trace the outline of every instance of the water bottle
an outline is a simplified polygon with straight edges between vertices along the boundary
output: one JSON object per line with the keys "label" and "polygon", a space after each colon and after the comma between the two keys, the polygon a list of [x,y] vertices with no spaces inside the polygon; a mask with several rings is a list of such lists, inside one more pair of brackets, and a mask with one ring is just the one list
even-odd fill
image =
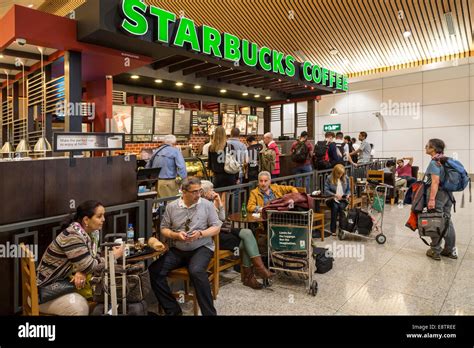
{"label": "water bottle", "polygon": [[133,224],[129,224],[128,226],[127,233],[127,243],[125,244],[132,246],[134,245],[134,231]]}
{"label": "water bottle", "polygon": [[247,211],[246,204],[244,201],[242,204],[241,215],[243,219],[247,218]]}

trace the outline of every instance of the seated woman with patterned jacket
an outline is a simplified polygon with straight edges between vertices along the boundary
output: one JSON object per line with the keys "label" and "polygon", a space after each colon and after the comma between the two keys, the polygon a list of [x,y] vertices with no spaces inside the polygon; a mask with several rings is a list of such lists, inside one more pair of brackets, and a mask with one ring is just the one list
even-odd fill
{"label": "seated woman with patterned jacket", "polygon": [[[104,221],[105,210],[103,205],[96,201],[86,201],[77,207],[76,213],[67,218],[61,226],[61,233],[54,239],[45,252],[38,267],[37,276],[37,282],[40,299],[47,289],[52,289],[51,284],[62,284],[70,282],[74,284],[76,291],[71,287],[62,295],[59,290],[57,296],[48,291],[50,295],[47,302],[40,303],[40,312],[47,314],[60,315],[89,315],[89,309],[87,300],[77,292],[84,288],[87,276],[92,273],[100,267],[104,267],[105,260],[97,255],[98,246],[93,244],[91,235],[102,228]],[[123,255],[125,249],[121,246],[113,248],[113,254],[116,259]]]}

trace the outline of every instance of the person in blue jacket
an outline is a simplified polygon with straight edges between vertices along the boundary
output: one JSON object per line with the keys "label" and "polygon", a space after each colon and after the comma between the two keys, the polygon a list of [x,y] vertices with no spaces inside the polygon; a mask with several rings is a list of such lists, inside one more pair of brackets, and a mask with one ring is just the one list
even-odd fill
{"label": "person in blue jacket", "polygon": [[348,204],[348,202],[351,192],[349,179],[346,175],[344,165],[338,164],[334,166],[331,174],[326,179],[324,189],[325,195],[333,195],[334,197],[328,200],[327,203],[331,210],[331,216],[330,229],[332,235],[336,235],[337,220],[342,218],[343,213]]}

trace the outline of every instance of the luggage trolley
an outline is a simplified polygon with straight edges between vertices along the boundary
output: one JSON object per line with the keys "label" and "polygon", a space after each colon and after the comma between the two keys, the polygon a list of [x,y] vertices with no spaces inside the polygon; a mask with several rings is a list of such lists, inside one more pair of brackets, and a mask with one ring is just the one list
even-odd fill
{"label": "luggage trolley", "polygon": [[317,295],[318,287],[317,281],[313,279],[316,267],[312,247],[313,210],[301,212],[295,211],[279,211],[269,210],[267,214],[268,262],[268,268],[271,270],[300,275],[303,279],[307,280],[307,291],[313,296]]}
{"label": "luggage trolley", "polygon": [[[341,240],[345,239],[345,234],[351,234],[360,236],[366,238],[375,239],[380,244],[384,244],[386,241],[386,237],[383,233],[383,223],[385,203],[388,189],[393,188],[393,186],[377,182],[368,181],[367,185],[373,188],[372,193],[371,190],[366,189],[367,195],[367,212],[372,219],[373,223],[372,229],[368,235],[359,234],[356,226],[355,231],[347,231],[339,229],[338,237]],[[375,237],[371,237],[372,234],[376,234]]]}

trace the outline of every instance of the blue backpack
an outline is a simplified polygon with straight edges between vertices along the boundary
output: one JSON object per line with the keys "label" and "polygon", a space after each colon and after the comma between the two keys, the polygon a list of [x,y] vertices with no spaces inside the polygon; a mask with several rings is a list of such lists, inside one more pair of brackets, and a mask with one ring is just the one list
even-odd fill
{"label": "blue backpack", "polygon": [[[472,202],[471,187],[471,181],[469,176],[463,165],[457,160],[448,157],[446,161],[443,165],[445,171],[445,175],[444,179],[441,183],[441,188],[448,192],[462,192],[469,185],[469,192],[470,196],[469,201]],[[462,198],[461,208],[464,207],[464,192]],[[452,198],[454,205],[454,211],[456,211],[455,206],[455,202],[454,198]]]}

